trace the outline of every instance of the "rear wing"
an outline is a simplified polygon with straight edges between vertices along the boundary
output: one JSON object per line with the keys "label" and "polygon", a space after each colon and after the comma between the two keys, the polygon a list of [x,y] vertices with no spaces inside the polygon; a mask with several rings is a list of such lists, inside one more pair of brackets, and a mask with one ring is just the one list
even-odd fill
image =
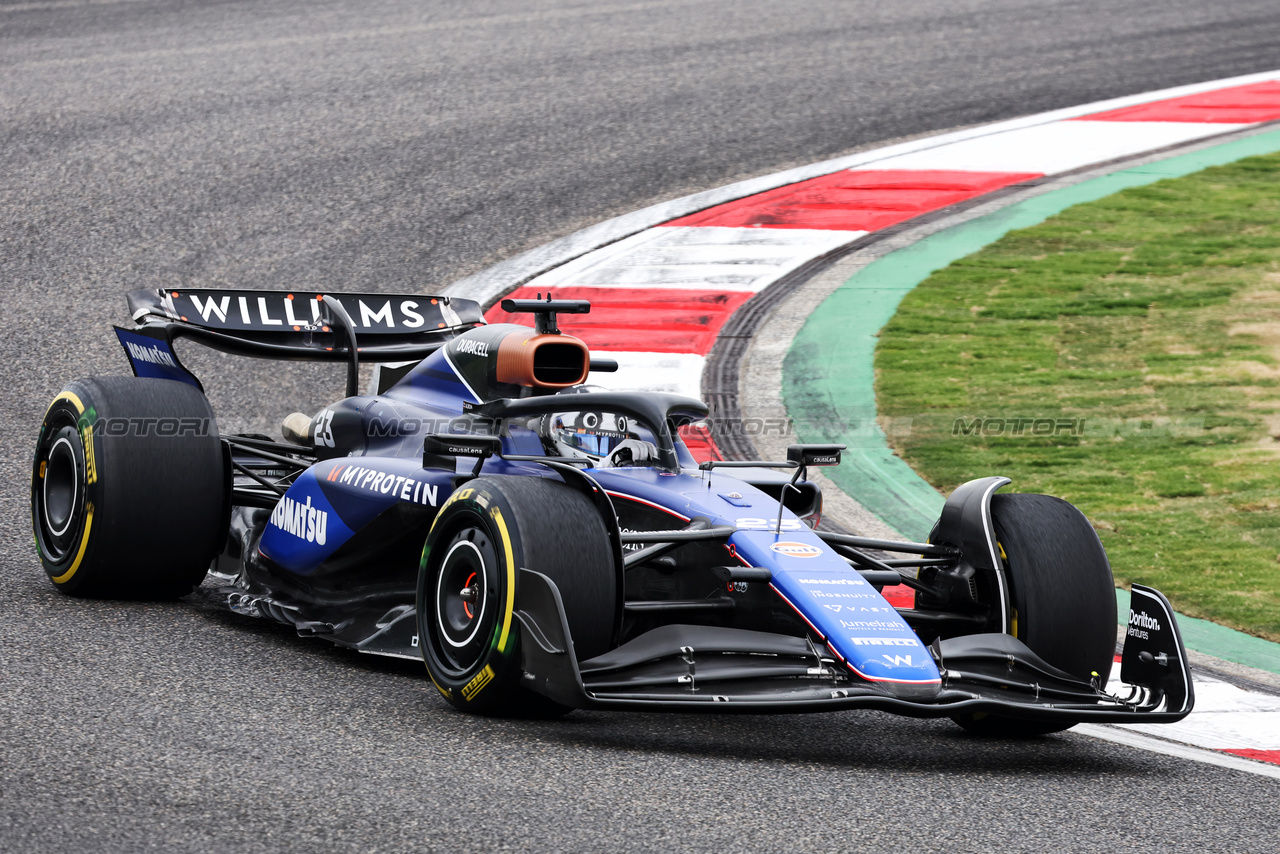
{"label": "rear wing", "polygon": [[421,359],[461,333],[485,323],[479,304],[473,300],[440,296],[207,289],[179,289],[171,290],[134,290],[127,295],[131,317],[138,326],[130,330],[117,327],[117,333],[137,376],[165,377],[201,386],[199,380],[182,366],[172,348],[173,341],[182,337],[236,355],[284,360],[349,362],[347,396],[355,395],[358,360],[361,356],[374,361],[404,361]]}

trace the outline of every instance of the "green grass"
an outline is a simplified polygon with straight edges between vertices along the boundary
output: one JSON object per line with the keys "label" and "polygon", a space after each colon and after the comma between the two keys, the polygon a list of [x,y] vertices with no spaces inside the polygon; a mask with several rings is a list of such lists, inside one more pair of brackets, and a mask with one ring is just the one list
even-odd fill
{"label": "green grass", "polygon": [[[1014,233],[932,275],[909,294],[882,333],[876,355],[878,405],[881,416],[913,418],[910,434],[890,436],[896,452],[944,493],[974,476],[1001,472],[1015,481],[1009,490],[1056,494],[1078,505],[1100,531],[1118,581],[1148,583],[1164,591],[1180,611],[1280,641],[1280,155],[1268,155],[1137,188],[1070,209],[1036,227]],[[1012,434],[1008,419],[1041,419]]]}

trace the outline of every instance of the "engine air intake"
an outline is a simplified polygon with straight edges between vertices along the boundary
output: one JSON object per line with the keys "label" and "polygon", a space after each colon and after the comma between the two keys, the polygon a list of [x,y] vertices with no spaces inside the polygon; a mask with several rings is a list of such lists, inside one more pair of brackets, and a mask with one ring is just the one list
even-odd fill
{"label": "engine air intake", "polygon": [[570,385],[583,381],[586,364],[586,352],[579,342],[549,342],[541,344],[534,353],[533,366],[534,379],[539,382],[556,385],[563,384]]}
{"label": "engine air intake", "polygon": [[533,334],[512,334],[503,340],[498,350],[496,370],[496,381],[536,388],[566,388],[584,382],[587,376],[590,358],[587,346],[579,339],[559,334]]}

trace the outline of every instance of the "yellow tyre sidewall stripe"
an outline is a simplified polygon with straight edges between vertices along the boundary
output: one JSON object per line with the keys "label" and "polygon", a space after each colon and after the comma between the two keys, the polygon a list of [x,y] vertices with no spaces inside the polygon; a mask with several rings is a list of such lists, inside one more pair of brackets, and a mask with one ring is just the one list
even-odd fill
{"label": "yellow tyre sidewall stripe", "polygon": [[[87,502],[85,521],[76,555],[69,568],[63,574],[51,577],[53,582],[60,585],[69,582],[75,575],[82,563],[87,550],[94,516],[94,507],[92,502]],[[49,412],[60,401],[66,400],[74,407],[79,415],[83,416],[85,412],[85,407],[82,401],[75,393],[64,390],[56,396],[50,405]],[[92,449],[83,449],[87,456],[92,454]],[[88,442],[92,442],[92,432],[87,435]]]}
{"label": "yellow tyre sidewall stripe", "polygon": [[506,592],[506,600],[503,615],[503,621],[497,648],[500,653],[506,653],[513,616],[516,578],[515,577],[515,562],[511,540],[505,521],[498,507],[495,505],[490,508],[490,514],[499,532],[503,544],[505,569],[507,577]]}
{"label": "yellow tyre sidewall stripe", "polygon": [[93,520],[94,508],[92,503],[86,503],[86,517],[78,551],[75,558],[67,572],[52,579],[56,584],[63,584],[69,581],[75,574],[80,566],[85,554],[89,540],[91,528]]}
{"label": "yellow tyre sidewall stripe", "polygon": [[68,400],[76,409],[81,416],[85,413],[85,408],[79,397],[72,392],[68,391],[63,391],[54,398],[49,408],[51,410],[56,403],[61,400]]}

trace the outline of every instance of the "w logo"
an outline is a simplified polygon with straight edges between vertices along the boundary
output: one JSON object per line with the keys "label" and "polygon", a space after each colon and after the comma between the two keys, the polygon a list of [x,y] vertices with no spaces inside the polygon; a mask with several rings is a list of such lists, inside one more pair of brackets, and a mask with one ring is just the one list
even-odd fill
{"label": "w logo", "polygon": [[890,666],[894,667],[901,666],[912,667],[912,659],[911,655],[898,655],[882,654]]}

